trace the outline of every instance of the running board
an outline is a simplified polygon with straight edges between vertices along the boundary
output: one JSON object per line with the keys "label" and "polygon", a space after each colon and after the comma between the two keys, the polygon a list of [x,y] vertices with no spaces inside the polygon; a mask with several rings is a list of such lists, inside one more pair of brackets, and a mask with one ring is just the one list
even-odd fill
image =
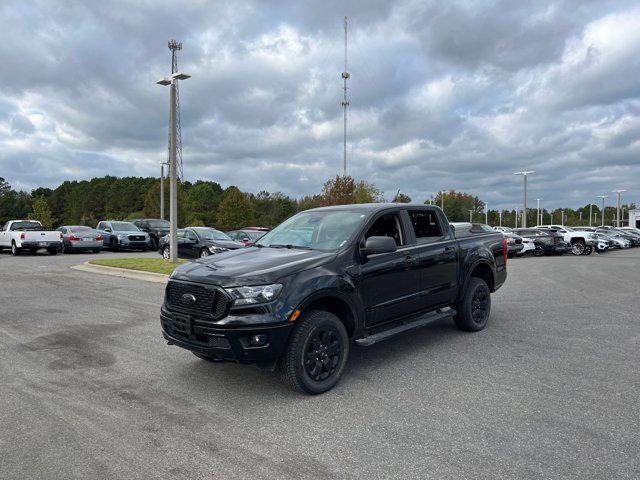
{"label": "running board", "polygon": [[456,312],[455,310],[450,308],[445,310],[436,310],[425,315],[417,319],[380,332],[375,334],[369,335],[355,340],[355,343],[359,346],[370,346],[394,336],[407,331],[424,326],[436,320],[445,319],[455,316]]}

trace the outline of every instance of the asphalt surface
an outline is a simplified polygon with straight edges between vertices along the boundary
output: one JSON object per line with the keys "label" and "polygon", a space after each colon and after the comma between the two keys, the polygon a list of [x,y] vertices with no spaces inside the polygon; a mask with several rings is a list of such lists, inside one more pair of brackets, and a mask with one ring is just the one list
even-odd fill
{"label": "asphalt surface", "polygon": [[[640,249],[587,256],[510,259],[508,282],[494,297],[489,327],[478,333],[462,333],[445,321],[368,348],[353,347],[344,378],[333,391],[311,398],[288,390],[275,375],[247,366],[208,363],[163,341],[158,324],[163,285],[70,270],[71,266],[96,255],[20,256],[0,255],[0,478],[88,479],[92,478],[261,479],[414,478],[419,479],[514,478],[637,479],[640,471],[640,406],[639,341]],[[101,257],[141,254],[103,253]]]}

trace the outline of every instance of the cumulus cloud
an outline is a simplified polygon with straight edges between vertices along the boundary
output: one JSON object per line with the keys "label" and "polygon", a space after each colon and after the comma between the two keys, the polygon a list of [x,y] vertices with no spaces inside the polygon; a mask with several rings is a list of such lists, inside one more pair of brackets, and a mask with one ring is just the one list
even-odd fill
{"label": "cumulus cloud", "polygon": [[441,2],[422,0],[350,2],[259,2],[255,0],[200,2],[66,2],[64,10],[51,0],[28,0],[0,5],[0,27],[5,35],[0,48],[5,73],[0,78],[0,173],[14,185],[29,188],[100,175],[157,175],[159,162],[166,157],[168,92],[154,83],[170,70],[167,39],[176,38],[185,44],[179,58],[181,68],[193,76],[180,87],[185,178],[207,178],[252,191],[264,189],[298,195],[318,192],[325,179],[342,171],[342,115],[341,106],[343,58],[342,16],[350,18],[349,172],[379,185],[390,199],[398,188],[420,202],[440,189],[457,188],[478,195],[494,207],[513,208],[520,200],[521,183],[512,173],[524,169],[537,170],[530,180],[531,197],[543,197],[546,207],[584,205],[600,193],[626,186],[628,201],[639,201],[640,107],[640,12],[635,2],[562,0],[545,1]]}

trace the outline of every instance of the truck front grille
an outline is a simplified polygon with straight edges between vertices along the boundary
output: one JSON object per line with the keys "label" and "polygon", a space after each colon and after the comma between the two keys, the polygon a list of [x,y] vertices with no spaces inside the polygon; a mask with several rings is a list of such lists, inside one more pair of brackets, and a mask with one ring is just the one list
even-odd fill
{"label": "truck front grille", "polygon": [[[220,288],[170,281],[168,287],[168,302],[170,306],[190,311],[191,312],[204,314],[218,320],[226,316],[230,307],[231,300]],[[194,303],[192,296],[196,299]]]}

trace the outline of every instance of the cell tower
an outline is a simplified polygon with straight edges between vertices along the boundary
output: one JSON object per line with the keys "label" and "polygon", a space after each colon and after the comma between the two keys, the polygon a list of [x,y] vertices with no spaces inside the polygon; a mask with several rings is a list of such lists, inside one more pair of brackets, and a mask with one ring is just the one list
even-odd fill
{"label": "cell tower", "polygon": [[[182,153],[181,130],[180,105],[179,94],[179,82],[176,82],[176,153],[178,172],[181,182],[183,179],[183,166]],[[171,73],[173,74],[178,72],[177,51],[182,50],[182,43],[175,40],[170,40],[168,43],[168,47],[172,55],[172,66]]]}
{"label": "cell tower", "polygon": [[348,40],[347,32],[348,20],[346,16],[344,18],[344,58],[345,60],[344,65],[344,70],[341,75],[344,83],[343,92],[344,96],[341,105],[343,106],[344,116],[344,133],[343,156],[343,175],[346,176],[347,172],[347,108],[349,105],[347,98],[347,80],[351,77],[347,70],[347,38]]}

